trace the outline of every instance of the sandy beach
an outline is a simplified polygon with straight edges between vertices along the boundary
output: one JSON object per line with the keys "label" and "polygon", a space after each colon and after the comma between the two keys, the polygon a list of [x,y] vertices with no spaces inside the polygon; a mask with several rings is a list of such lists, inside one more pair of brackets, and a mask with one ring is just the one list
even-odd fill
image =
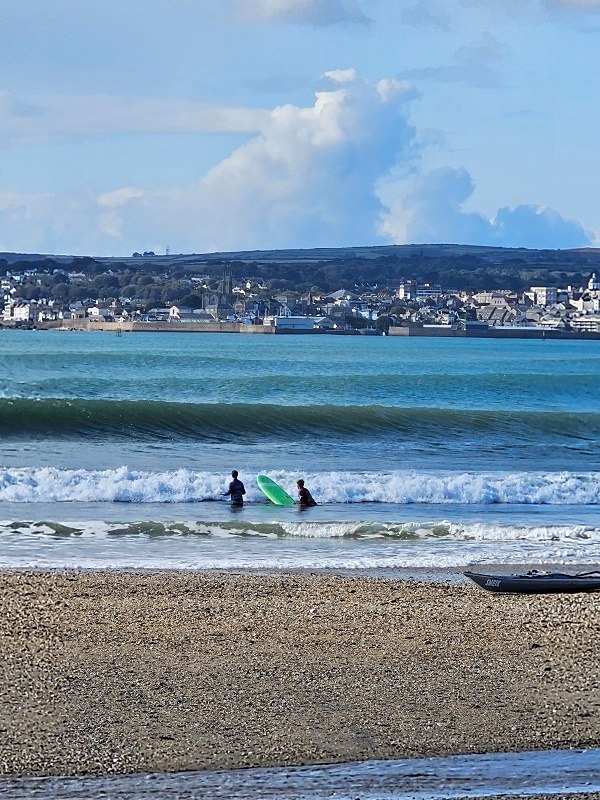
{"label": "sandy beach", "polygon": [[35,573],[3,572],[0,591],[1,650],[0,773],[12,776],[95,774],[340,762],[363,759],[600,746],[600,594],[523,597],[488,595],[474,586],[318,575],[257,576],[186,573]]}

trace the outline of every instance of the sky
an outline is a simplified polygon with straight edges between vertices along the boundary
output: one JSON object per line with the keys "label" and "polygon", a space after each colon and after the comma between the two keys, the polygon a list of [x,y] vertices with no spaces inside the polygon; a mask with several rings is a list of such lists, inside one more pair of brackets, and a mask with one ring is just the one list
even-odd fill
{"label": "sky", "polygon": [[451,243],[543,248],[600,247],[600,0],[100,0],[0,0],[0,251],[128,257],[134,251],[193,253],[261,249],[359,246],[398,243]]}

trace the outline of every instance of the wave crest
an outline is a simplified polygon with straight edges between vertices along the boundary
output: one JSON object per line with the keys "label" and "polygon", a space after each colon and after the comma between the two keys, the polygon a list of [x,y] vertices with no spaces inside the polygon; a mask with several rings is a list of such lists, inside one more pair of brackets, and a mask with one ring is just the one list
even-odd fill
{"label": "wave crest", "polygon": [[[320,504],[352,503],[421,504],[465,504],[469,505],[510,504],[553,505],[600,505],[600,475],[596,473],[547,472],[541,473],[439,473],[407,471],[388,473],[361,473],[339,472],[303,474],[312,493]],[[0,501],[14,503],[65,502],[194,503],[220,500],[225,483],[224,475],[183,469],[163,472],[136,471],[124,466],[115,469],[99,470],[71,470],[52,467],[36,468],[0,468]],[[276,471],[270,475],[293,494],[298,474]],[[246,476],[247,501],[266,503],[265,498],[250,477]]]}
{"label": "wave crest", "polygon": [[390,433],[432,444],[450,438],[500,436],[510,442],[516,438],[530,442],[542,439],[596,441],[600,434],[600,414],[588,413],[575,415],[563,412],[537,412],[425,408],[417,407],[405,408],[369,405],[281,406],[273,404],[197,404],[151,401],[71,400],[59,399],[0,399],[0,434],[27,437],[34,435],[57,437],[166,438],[179,437],[200,441],[221,442],[235,441],[241,434],[253,441],[315,435],[320,437],[353,438]]}
{"label": "wave crest", "polygon": [[38,537],[45,536],[55,539],[74,538],[114,539],[142,537],[152,539],[194,537],[280,539],[333,539],[414,541],[444,539],[455,542],[505,542],[528,541],[533,542],[600,543],[600,527],[580,525],[522,525],[449,522],[445,520],[392,522],[314,522],[276,521],[271,522],[223,521],[146,521],[114,523],[95,521],[63,523],[48,521],[24,521],[0,522],[0,536]]}

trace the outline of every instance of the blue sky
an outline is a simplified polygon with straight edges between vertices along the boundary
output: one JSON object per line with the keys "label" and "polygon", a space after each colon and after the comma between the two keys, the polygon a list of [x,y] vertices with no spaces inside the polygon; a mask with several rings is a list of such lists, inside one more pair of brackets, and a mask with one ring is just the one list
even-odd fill
{"label": "blue sky", "polygon": [[136,250],[181,253],[244,249],[437,242],[561,248],[600,245],[600,71],[597,67],[600,38],[600,0],[122,0],[21,0],[3,4],[0,58],[0,250],[125,256]]}

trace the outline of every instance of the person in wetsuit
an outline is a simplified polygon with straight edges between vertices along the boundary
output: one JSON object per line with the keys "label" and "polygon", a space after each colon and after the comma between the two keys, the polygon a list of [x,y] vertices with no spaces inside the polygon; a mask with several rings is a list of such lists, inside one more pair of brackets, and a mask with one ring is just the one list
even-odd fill
{"label": "person in wetsuit", "polygon": [[299,479],[297,482],[298,491],[299,505],[306,507],[315,506],[318,505],[307,488],[305,488],[303,479]]}
{"label": "person in wetsuit", "polygon": [[243,496],[246,492],[243,482],[238,479],[238,470],[233,470],[231,474],[233,480],[230,482],[228,491],[224,493],[224,496],[230,496],[231,506],[236,506],[238,507],[243,506]]}

